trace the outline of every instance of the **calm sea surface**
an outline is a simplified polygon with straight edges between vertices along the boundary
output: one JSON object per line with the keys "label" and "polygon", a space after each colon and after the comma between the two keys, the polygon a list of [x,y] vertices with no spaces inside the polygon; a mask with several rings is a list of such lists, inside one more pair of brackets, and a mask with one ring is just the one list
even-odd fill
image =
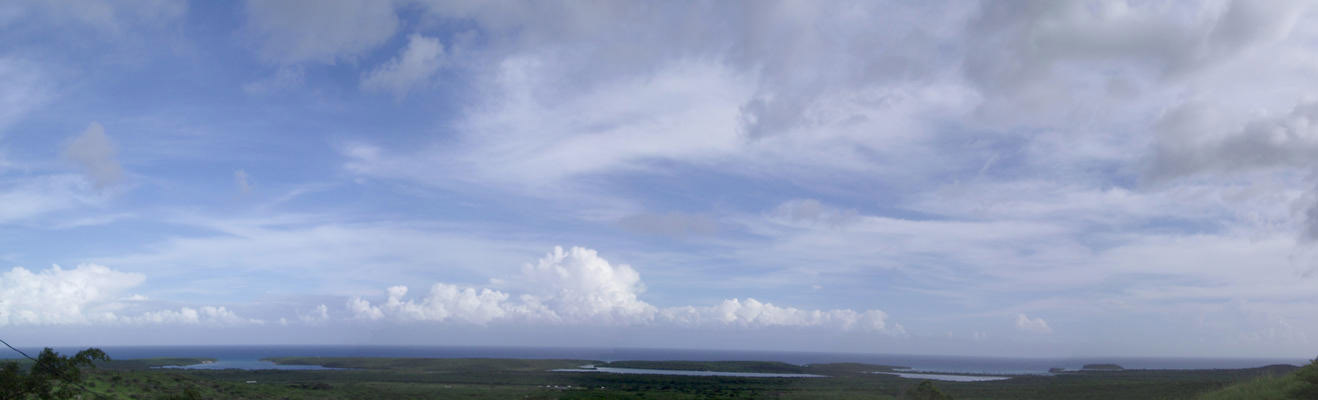
{"label": "calm sea surface", "polygon": [[[1276,364],[1304,365],[1308,360],[1303,359],[1188,358],[1016,358],[790,352],[609,348],[466,347],[423,346],[107,346],[102,348],[114,359],[125,359],[165,357],[191,357],[214,358],[219,361],[210,367],[267,368],[273,364],[257,361],[266,357],[295,356],[344,357],[511,358],[556,358],[607,361],[632,360],[675,360],[708,361],[738,360],[777,361],[796,364],[839,362],[856,362],[910,367],[913,371],[996,374],[1041,374],[1054,367],[1073,369],[1092,363],[1114,363],[1129,369],[1214,369],[1245,368]],[[68,354],[81,349],[69,347],[55,350]],[[33,355],[40,349],[23,349]]]}

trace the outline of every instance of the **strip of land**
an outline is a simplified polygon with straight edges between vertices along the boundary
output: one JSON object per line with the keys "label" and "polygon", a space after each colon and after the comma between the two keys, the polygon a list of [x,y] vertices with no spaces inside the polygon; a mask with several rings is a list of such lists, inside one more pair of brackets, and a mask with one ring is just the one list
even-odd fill
{"label": "strip of land", "polygon": [[[797,365],[773,362],[745,361],[615,361],[556,359],[425,358],[356,358],[280,357],[266,360],[284,365],[318,365],[342,370],[185,370],[152,368],[165,365],[211,361],[205,358],[181,359],[115,360],[88,372],[88,388],[111,399],[203,398],[260,399],[437,399],[446,398],[495,399],[519,398],[536,399],[898,399],[924,381],[879,372],[898,370],[902,367],[853,363]],[[1053,375],[1013,376],[1006,380],[983,382],[935,382],[937,388],[956,399],[1229,399],[1233,397],[1208,397],[1230,386],[1290,376],[1299,367],[1279,365],[1256,368],[1224,370],[1128,370],[1076,371]],[[558,372],[552,369],[581,367],[586,364],[619,368],[817,374],[825,378],[808,378],[646,375]]]}

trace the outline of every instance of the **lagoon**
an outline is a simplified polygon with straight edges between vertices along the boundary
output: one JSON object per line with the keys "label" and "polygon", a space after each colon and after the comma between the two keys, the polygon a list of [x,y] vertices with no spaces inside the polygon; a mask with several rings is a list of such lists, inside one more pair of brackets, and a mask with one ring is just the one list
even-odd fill
{"label": "lagoon", "polygon": [[222,359],[217,361],[181,366],[166,366],[158,368],[172,369],[215,370],[234,369],[247,370],[337,370],[342,368],[330,368],[317,365],[280,365],[269,361],[257,360],[244,360]]}
{"label": "lagoon", "polygon": [[941,381],[960,382],[972,382],[995,381],[1011,379],[1009,377],[991,376],[969,375],[936,374],[926,373],[885,372],[873,372],[876,374],[887,374],[899,376],[903,378],[916,379],[924,379]]}
{"label": "lagoon", "polygon": [[594,372],[624,374],[678,375],[683,376],[716,376],[739,377],[762,377],[766,378],[775,377],[809,378],[817,378],[826,376],[811,374],[779,373],[726,372],[716,371],[670,370],[627,368],[601,367],[595,367],[592,365],[585,365],[578,368],[558,369],[550,370],[556,372]]}

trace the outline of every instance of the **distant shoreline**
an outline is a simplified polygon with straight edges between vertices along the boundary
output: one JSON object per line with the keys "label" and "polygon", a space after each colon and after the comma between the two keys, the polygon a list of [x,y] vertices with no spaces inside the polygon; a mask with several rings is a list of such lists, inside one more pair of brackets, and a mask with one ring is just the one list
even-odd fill
{"label": "distant shoreline", "polygon": [[[628,361],[747,361],[778,362],[797,365],[828,363],[856,363],[910,367],[905,372],[927,372],[953,374],[1012,375],[1049,374],[1049,369],[1080,370],[1084,364],[1115,364],[1127,369],[1179,370],[1238,369],[1280,364],[1299,366],[1309,362],[1307,358],[1280,359],[1276,358],[1123,358],[1117,357],[1095,358],[1035,358],[938,356],[791,352],[787,351],[731,351],[664,349],[461,346],[309,346],[100,346],[115,359],[180,358],[206,357],[221,360],[258,360],[263,358],[305,356],[338,357],[471,358],[538,359],[571,359],[607,362]],[[76,351],[82,348],[56,348],[62,352]]]}

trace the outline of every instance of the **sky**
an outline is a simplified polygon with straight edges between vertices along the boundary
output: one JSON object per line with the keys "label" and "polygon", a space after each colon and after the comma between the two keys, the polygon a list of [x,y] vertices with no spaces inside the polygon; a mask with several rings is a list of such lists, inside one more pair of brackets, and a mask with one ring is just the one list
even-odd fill
{"label": "sky", "polygon": [[0,3],[0,336],[16,345],[262,344],[604,346],[1009,356],[1161,356],[1310,358],[1318,353],[1318,29],[1316,9],[1301,1],[760,1],[732,2],[373,0],[212,2],[19,0]]}

